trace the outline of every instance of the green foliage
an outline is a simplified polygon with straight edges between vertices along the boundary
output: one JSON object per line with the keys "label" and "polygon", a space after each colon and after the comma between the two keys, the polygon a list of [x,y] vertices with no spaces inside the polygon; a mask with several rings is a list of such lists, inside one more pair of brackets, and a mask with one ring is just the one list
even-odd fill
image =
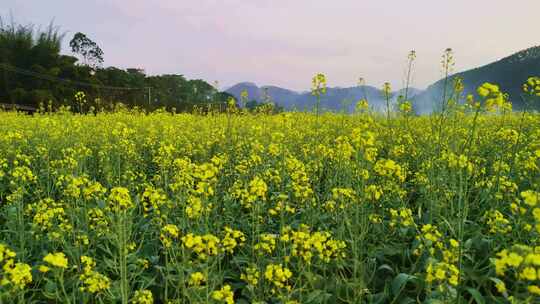
{"label": "green foliage", "polygon": [[61,54],[61,45],[64,35],[52,23],[44,30],[36,30],[33,25],[21,25],[14,22],[4,24],[0,18],[0,103],[27,105],[37,108],[42,104],[51,104],[54,109],[63,106],[74,106],[73,96],[80,91],[85,91],[87,99],[86,109],[93,108],[113,109],[118,102],[131,107],[153,109],[165,107],[169,109],[190,110],[196,105],[215,103],[224,106],[231,95],[217,91],[214,87],[202,80],[187,80],[181,75],[146,76],[142,69],[121,69],[114,67],[100,68],[103,61],[103,50],[83,33],[76,33],[70,43],[71,50],[82,57],[84,63],[80,65],[76,57]]}

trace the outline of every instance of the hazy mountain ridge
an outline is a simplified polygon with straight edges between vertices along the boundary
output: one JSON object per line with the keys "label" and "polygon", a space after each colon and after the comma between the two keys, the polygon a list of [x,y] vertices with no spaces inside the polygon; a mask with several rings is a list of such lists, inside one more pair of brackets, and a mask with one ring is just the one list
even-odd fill
{"label": "hazy mountain ridge", "polygon": [[[502,91],[508,94],[515,110],[523,109],[524,103],[521,97],[522,85],[530,76],[540,76],[540,46],[536,46],[518,52],[494,62],[475,68],[451,75],[447,81],[447,92],[452,91],[455,77],[463,78],[464,91],[460,98],[461,103],[467,94],[474,93],[479,86],[486,82],[493,83],[499,85]],[[313,108],[316,102],[316,98],[308,92],[298,92],[275,86],[266,86],[258,87],[255,83],[243,82],[225,90],[239,100],[240,94],[244,89],[248,91],[249,100],[255,99],[259,102],[263,101],[264,91],[266,87],[271,100],[289,110],[296,109],[301,110]],[[380,111],[385,110],[386,104],[381,90],[372,86],[358,86],[345,88],[336,87],[327,89],[327,93],[321,98],[321,108],[334,111],[339,111],[345,109],[350,112],[354,109],[356,102],[362,98],[367,98],[371,107],[375,110]],[[409,88],[409,98],[413,103],[414,111],[419,114],[427,114],[440,107],[445,79],[440,79],[423,90]],[[397,97],[404,94],[404,89],[392,93],[392,104],[396,103]]]}
{"label": "hazy mountain ridge", "polygon": [[[309,92],[299,92],[275,86],[262,86],[260,87],[253,83],[249,82],[244,82],[234,85],[225,91],[234,96],[239,100],[242,91],[246,90],[248,94],[248,100],[255,100],[263,103],[266,90],[270,100],[283,107],[287,110],[308,110],[313,108],[316,103],[316,98]],[[356,103],[363,98],[367,98],[371,107],[375,110],[380,111],[386,108],[386,102],[380,89],[368,85],[364,86],[349,87],[345,88],[335,87],[327,88],[326,94],[321,97],[321,109],[333,111],[340,111],[345,110],[348,112],[352,112]],[[398,94],[403,94],[403,90],[392,93],[391,103],[395,104]],[[414,88],[409,88],[409,96],[412,97],[422,91]]]}

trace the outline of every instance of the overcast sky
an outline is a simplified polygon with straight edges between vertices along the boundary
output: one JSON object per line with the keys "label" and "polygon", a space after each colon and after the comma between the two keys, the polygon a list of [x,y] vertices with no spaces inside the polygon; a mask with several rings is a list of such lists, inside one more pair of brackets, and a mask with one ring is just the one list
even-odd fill
{"label": "overcast sky", "polygon": [[106,65],[144,68],[148,74],[177,73],[190,78],[199,78],[212,82],[217,80],[222,88],[244,81],[250,81],[262,85],[275,85],[298,90],[309,90],[312,75],[323,71],[327,76],[329,86],[353,86],[361,76],[369,85],[379,86],[387,80],[396,88],[402,86],[408,52],[413,49],[418,53],[415,64],[413,86],[423,88],[441,77],[440,56],[445,48],[454,48],[457,72],[492,62],[525,48],[540,44],[538,33],[540,26],[540,0],[386,0],[101,0],[0,0],[0,14],[5,20],[11,13],[17,22],[44,25],[53,20],[67,34],[64,44],[68,43],[75,32],[84,32],[104,49]]}

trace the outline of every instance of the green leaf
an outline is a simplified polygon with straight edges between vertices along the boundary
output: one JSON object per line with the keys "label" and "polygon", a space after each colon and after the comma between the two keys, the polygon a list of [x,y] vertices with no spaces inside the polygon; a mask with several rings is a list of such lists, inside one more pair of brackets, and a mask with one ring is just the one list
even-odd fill
{"label": "green leaf", "polygon": [[469,287],[467,290],[472,296],[477,304],[485,304],[485,300],[484,298],[478,290],[474,288]]}
{"label": "green leaf", "polygon": [[423,303],[428,304],[444,304],[444,302],[440,300],[436,299],[428,299]]}
{"label": "green leaf", "polygon": [[380,292],[380,293],[369,295],[368,296],[368,303],[379,304],[385,303],[389,300],[387,296],[384,292]]}
{"label": "green leaf", "polygon": [[237,299],[235,302],[235,303],[240,304],[249,304],[248,300],[247,300],[243,298],[239,298],[241,299]]}
{"label": "green leaf", "polygon": [[47,280],[46,284],[45,284],[43,292],[44,296],[48,298],[49,299],[55,299],[56,297],[57,284],[55,282],[48,280]]}
{"label": "green leaf", "polygon": [[314,304],[319,303],[326,303],[327,301],[331,296],[332,295],[328,293],[321,290],[316,290],[307,295],[306,303],[310,303]]}
{"label": "green leaf", "polygon": [[407,304],[416,303],[416,300],[412,298],[408,297],[407,297],[403,299],[398,303],[401,304]]}
{"label": "green leaf", "polygon": [[411,275],[404,273],[399,273],[393,280],[391,286],[392,290],[392,294],[396,297],[400,294],[403,289],[404,289],[407,282],[417,280],[417,276]]}
{"label": "green leaf", "polygon": [[388,265],[388,264],[384,264],[380,266],[377,269],[377,271],[387,271],[391,273],[394,273],[394,271],[391,266]]}

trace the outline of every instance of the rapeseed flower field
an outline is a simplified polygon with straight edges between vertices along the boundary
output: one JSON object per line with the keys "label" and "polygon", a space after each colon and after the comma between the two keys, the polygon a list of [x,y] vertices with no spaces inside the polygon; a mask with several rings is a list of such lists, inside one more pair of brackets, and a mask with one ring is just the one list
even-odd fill
{"label": "rapeseed flower field", "polygon": [[[368,100],[360,100],[355,114],[315,113],[249,113],[231,103],[228,111],[184,114],[130,110],[82,115],[67,112],[24,114],[0,111],[0,303],[471,303],[540,303],[540,116],[532,112],[510,112],[511,106],[496,85],[485,84],[463,104],[447,104],[443,113],[419,117],[410,115],[410,103],[403,103],[397,112],[369,113]],[[534,103],[539,91],[538,79],[534,78],[523,89]],[[325,79],[320,75],[314,82],[317,100],[324,91]]]}

